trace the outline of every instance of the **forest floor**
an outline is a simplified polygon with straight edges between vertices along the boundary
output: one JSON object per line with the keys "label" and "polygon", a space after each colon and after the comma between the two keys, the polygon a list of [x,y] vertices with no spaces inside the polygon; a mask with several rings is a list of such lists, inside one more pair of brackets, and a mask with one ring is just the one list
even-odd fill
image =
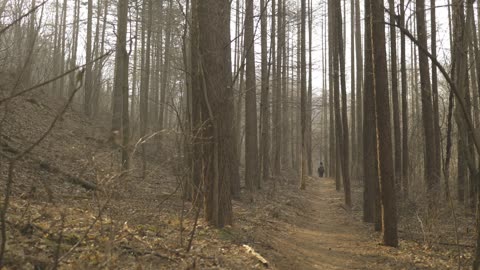
{"label": "forest floor", "polygon": [[[59,121],[49,135],[35,149],[16,164],[12,192],[6,220],[7,231],[6,269],[51,269],[58,265],[59,269],[305,269],[450,269],[457,268],[459,251],[455,245],[430,245],[412,236],[419,226],[401,226],[400,247],[396,249],[380,245],[381,235],[373,231],[372,225],[361,222],[361,187],[354,184],[354,207],[347,210],[344,206],[342,193],[335,191],[333,179],[309,178],[306,192],[298,190],[297,175],[286,172],[283,176],[263,183],[262,190],[250,194],[243,190],[239,199],[233,201],[234,225],[221,229],[212,228],[203,221],[201,211],[195,227],[196,207],[182,199],[180,185],[182,177],[178,159],[172,146],[166,146],[161,156],[154,153],[149,156],[148,170],[145,178],[141,177],[140,155],[134,155],[132,162],[132,170],[122,176],[118,174],[118,151],[109,140],[110,135],[108,113],[94,120],[86,119],[81,112],[81,107],[74,104]],[[43,91],[12,100],[1,114],[0,139],[0,198],[2,206],[10,159],[27,148],[46,131],[64,101],[50,99]],[[463,232],[460,265],[466,269],[471,259],[473,239],[473,219],[470,215],[460,226]],[[13,78],[0,73],[0,94],[4,94]],[[451,237],[440,241],[453,243],[451,229],[447,227],[444,234]],[[269,261],[265,265],[252,253],[252,249]],[[446,213],[443,224],[453,224]],[[186,251],[191,239],[191,250]],[[95,184],[93,188],[84,183]]]}
{"label": "forest floor", "polygon": [[[262,252],[280,269],[453,269],[459,267],[451,248],[443,249],[436,248],[411,240],[400,240],[400,248],[392,248],[381,245],[381,234],[373,231],[373,225],[362,223],[361,218],[361,211],[346,210],[343,201],[343,194],[335,191],[335,183],[333,179],[322,179],[316,178],[308,184],[307,191],[296,192],[290,192],[290,196],[296,193],[302,206],[294,210],[295,216],[278,221],[282,225],[275,225],[277,230],[265,231],[265,240],[273,249],[263,249]],[[288,213],[293,210],[287,208]]]}

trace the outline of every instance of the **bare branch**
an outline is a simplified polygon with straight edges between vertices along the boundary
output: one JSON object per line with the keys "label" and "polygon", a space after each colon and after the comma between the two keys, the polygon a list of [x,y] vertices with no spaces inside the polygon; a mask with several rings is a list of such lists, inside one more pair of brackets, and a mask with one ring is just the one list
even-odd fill
{"label": "bare branch", "polygon": [[91,61],[79,66],[77,66],[53,78],[36,85],[21,91],[8,97],[1,99],[0,100],[0,105],[12,99],[32,91],[53,82],[66,76],[67,75],[83,68],[87,65],[100,60],[108,56],[113,53],[114,50],[111,50],[106,53],[96,58]]}
{"label": "bare branch", "polygon": [[25,14],[21,16],[8,25],[2,29],[0,31],[0,35],[1,35],[14,25],[21,21],[23,18],[27,17],[31,14],[35,12],[36,12],[36,10],[44,5],[48,2],[48,0],[44,0],[43,2],[36,6],[35,6]]}

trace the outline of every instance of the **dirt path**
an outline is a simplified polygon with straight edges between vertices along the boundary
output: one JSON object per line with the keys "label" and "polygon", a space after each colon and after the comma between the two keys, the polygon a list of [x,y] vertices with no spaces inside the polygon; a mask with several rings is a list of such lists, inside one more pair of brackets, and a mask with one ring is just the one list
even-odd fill
{"label": "dirt path", "polygon": [[383,246],[379,244],[379,235],[343,208],[342,194],[334,191],[334,183],[332,179],[320,179],[316,178],[309,185],[307,191],[303,192],[304,200],[303,209],[298,209],[297,218],[285,220],[283,224],[285,228],[270,232],[265,237],[271,247],[263,250],[276,268],[281,269],[413,269],[429,269],[411,263],[409,259],[405,260],[405,256],[398,256],[401,251]]}

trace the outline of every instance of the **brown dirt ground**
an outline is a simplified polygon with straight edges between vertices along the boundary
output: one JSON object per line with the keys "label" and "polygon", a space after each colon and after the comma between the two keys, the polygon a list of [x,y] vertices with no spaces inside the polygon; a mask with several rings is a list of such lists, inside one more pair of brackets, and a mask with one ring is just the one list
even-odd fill
{"label": "brown dirt ground", "polygon": [[307,190],[297,195],[305,197],[298,200],[303,202],[295,211],[296,216],[287,218],[286,221],[279,221],[280,226],[275,226],[280,229],[265,232],[265,239],[272,248],[261,249],[278,269],[448,269],[451,262],[449,257],[437,258],[428,252],[418,252],[415,244],[401,241],[399,249],[387,247],[379,244],[380,235],[374,232],[371,226],[363,223],[351,212],[345,210],[342,198],[342,194],[335,191],[333,179],[316,179],[310,182]]}

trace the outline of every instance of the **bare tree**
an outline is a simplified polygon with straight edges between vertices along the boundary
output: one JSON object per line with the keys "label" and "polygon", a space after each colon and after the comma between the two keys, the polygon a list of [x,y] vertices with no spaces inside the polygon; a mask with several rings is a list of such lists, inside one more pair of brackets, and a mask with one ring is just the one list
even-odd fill
{"label": "bare tree", "polygon": [[86,68],[85,76],[84,99],[84,107],[85,113],[88,117],[92,116],[91,100],[93,88],[93,74],[92,70],[93,66],[92,59],[92,27],[93,21],[92,23],[93,17],[93,0],[88,0],[87,11],[87,23],[86,58],[87,65]]}
{"label": "bare tree", "polygon": [[128,92],[128,74],[129,56],[127,50],[127,30],[128,8],[128,0],[118,0],[117,13],[118,20],[117,25],[117,39],[116,44],[115,67],[114,90],[114,102],[112,128],[114,133],[118,133],[119,136],[122,136],[122,168],[125,170],[129,168],[129,152],[128,148],[129,140],[129,133]]}
{"label": "bare tree", "polygon": [[[143,6],[142,11],[144,20],[141,28],[146,27],[146,42],[142,42],[142,51],[144,51],[143,57],[144,59],[144,64],[142,69],[142,73],[140,95],[140,137],[144,139],[147,133],[148,117],[148,111],[150,80],[151,45],[152,29],[153,9],[152,4],[152,0],[143,0]],[[147,160],[146,145],[144,142],[142,145],[142,177],[145,178],[146,176],[147,164]],[[144,24],[146,19],[146,25]]]}
{"label": "bare tree", "polygon": [[300,111],[301,115],[301,135],[300,139],[301,143],[301,174],[300,189],[306,189],[306,181],[308,173],[307,168],[307,145],[306,140],[307,122],[306,111],[307,101],[307,97],[306,66],[306,0],[301,0],[301,27],[300,34],[301,32],[300,45],[300,59],[301,77],[300,79],[301,83],[301,87],[300,91],[301,99]]}
{"label": "bare tree", "polygon": [[[408,92],[407,74],[406,61],[406,54],[405,35],[402,31],[400,44],[401,52],[400,62],[401,64],[401,82],[402,94],[401,92],[402,100],[402,164],[401,177],[403,193],[406,197],[408,193],[409,173],[409,157],[408,134],[409,129],[408,106],[408,98],[407,100]],[[405,29],[405,5],[404,0],[400,0],[400,26]]]}
{"label": "bare tree", "polygon": [[376,204],[376,198],[378,195],[376,191],[376,186],[378,186],[377,159],[375,158],[377,153],[375,115],[375,98],[373,89],[374,85],[373,62],[371,11],[370,1],[365,1],[365,62],[363,106],[363,113],[364,117],[363,126],[364,133],[363,140],[363,167],[364,175],[363,180],[364,184],[363,203],[363,220],[366,222],[375,222],[376,212],[375,208]]}
{"label": "bare tree", "polygon": [[267,39],[267,15],[266,17],[267,8],[265,0],[261,0],[260,4],[261,6],[261,96],[260,109],[261,121],[260,136],[261,134],[260,143],[260,160],[262,176],[262,180],[264,181],[268,179],[270,175],[270,121],[269,98],[269,80]]}
{"label": "bare tree", "polygon": [[[421,93],[423,125],[425,141],[425,156],[424,171],[429,197],[430,207],[433,207],[434,202],[437,197],[439,181],[435,172],[436,167],[435,162],[435,145],[434,140],[430,140],[429,138],[435,138],[434,134],[433,115],[432,96],[430,80],[428,59],[426,55],[419,51],[420,78],[421,82]],[[425,17],[425,0],[416,0],[417,30],[419,42],[423,47],[427,47],[427,37]]]}
{"label": "bare tree", "polygon": [[397,222],[397,216],[393,160],[392,149],[389,96],[388,92],[385,32],[384,17],[384,7],[383,0],[371,0],[372,41],[374,69],[374,85],[375,107],[378,152],[377,159],[381,194],[383,243],[388,246],[398,247]]}
{"label": "bare tree", "polygon": [[400,121],[399,101],[398,88],[398,79],[397,56],[397,35],[395,26],[395,7],[394,0],[389,0],[390,22],[391,23],[390,30],[390,44],[391,82],[392,103],[393,111],[393,123],[394,151],[395,179],[396,186],[400,187],[401,163],[401,144]]}
{"label": "bare tree", "polygon": [[237,157],[235,138],[233,123],[234,116],[232,111],[233,103],[233,96],[230,51],[230,2],[226,0],[200,0],[198,4],[199,42],[199,51],[200,55],[199,64],[201,75],[201,81],[206,111],[201,113],[207,116],[204,136],[211,139],[205,147],[204,156],[206,166],[203,170],[205,190],[204,194],[205,210],[205,217],[207,221],[219,228],[232,223],[232,212],[230,183],[231,179],[238,176],[237,162],[233,162]]}
{"label": "bare tree", "polygon": [[247,189],[252,190],[257,187],[259,187],[258,162],[258,150],[257,127],[256,96],[256,89],[254,37],[254,25],[253,0],[246,0],[245,19],[245,43],[244,43],[246,54],[246,82],[245,105],[245,165],[245,181]]}

